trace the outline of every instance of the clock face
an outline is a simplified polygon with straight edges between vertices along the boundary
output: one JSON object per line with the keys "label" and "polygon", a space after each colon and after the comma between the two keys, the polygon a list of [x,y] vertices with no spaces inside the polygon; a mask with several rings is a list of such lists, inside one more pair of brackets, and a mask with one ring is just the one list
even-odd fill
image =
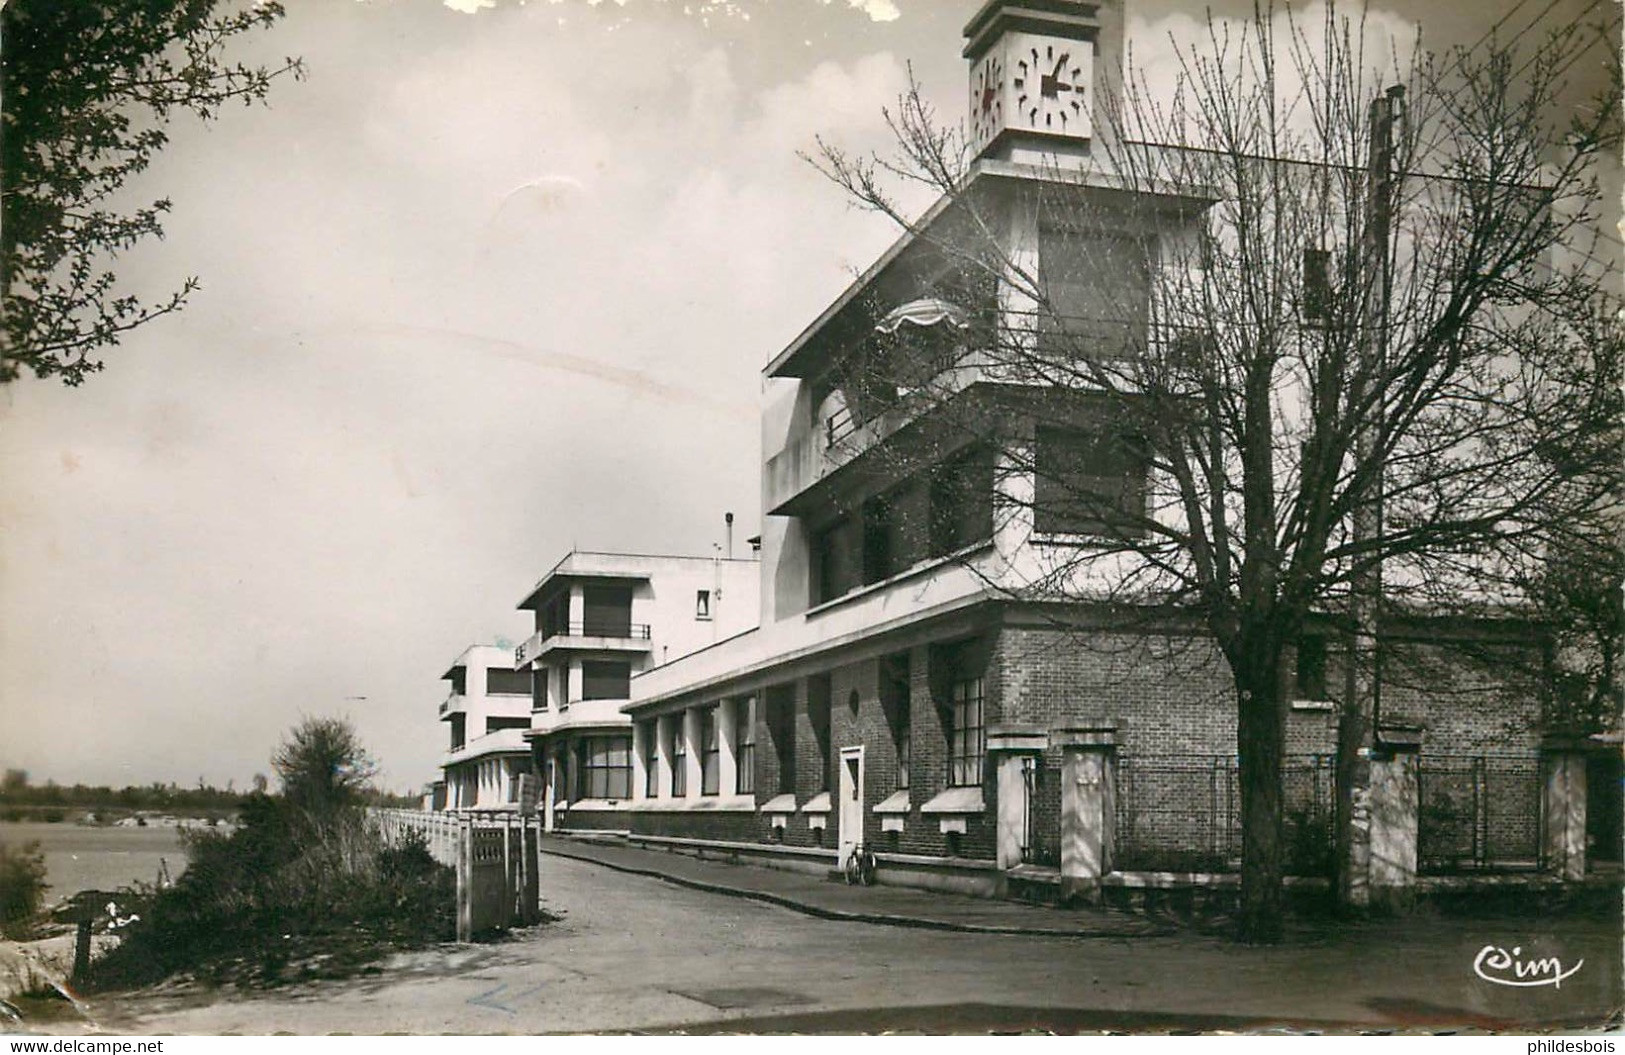
{"label": "clock face", "polygon": [[1011,83],[1017,119],[1028,128],[1060,134],[1087,134],[1087,98],[1090,64],[1082,54],[1090,45],[1080,42],[1063,41],[1059,42],[1037,42],[1019,50],[1012,71]]}
{"label": "clock face", "polygon": [[977,143],[985,143],[1002,127],[1004,119],[1003,106],[1004,69],[1001,59],[998,55],[989,55],[979,64],[971,79],[970,115],[973,137]]}

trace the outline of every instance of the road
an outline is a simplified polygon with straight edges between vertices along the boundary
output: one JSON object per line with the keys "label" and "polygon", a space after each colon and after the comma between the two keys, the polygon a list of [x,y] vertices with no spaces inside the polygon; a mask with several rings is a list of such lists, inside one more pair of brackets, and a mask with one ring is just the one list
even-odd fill
{"label": "road", "polygon": [[[1450,920],[1427,916],[1361,926],[1315,943],[1254,950],[1209,937],[1074,939],[968,934],[820,920],[772,905],[688,889],[578,861],[547,857],[543,877],[547,904],[562,920],[491,945],[444,948],[396,956],[379,975],[264,994],[206,993],[183,988],[138,995],[95,1007],[99,1028],[124,1033],[507,1033],[695,1030],[796,1031],[1165,1030],[1199,1028],[1263,1029],[1279,1023],[1322,1029],[1509,1028],[1529,1022],[1601,1023],[1620,1002],[1619,926],[1596,921]],[[1566,968],[1585,961],[1560,987],[1496,987],[1473,976],[1472,961],[1486,943],[1560,958]]]}

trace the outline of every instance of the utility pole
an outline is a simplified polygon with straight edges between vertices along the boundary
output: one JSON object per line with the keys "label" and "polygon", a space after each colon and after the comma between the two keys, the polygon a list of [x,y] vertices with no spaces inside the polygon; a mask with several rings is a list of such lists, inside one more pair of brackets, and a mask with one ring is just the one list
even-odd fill
{"label": "utility pole", "polygon": [[[1369,144],[1363,240],[1359,272],[1364,300],[1363,320],[1362,391],[1350,395],[1365,398],[1374,417],[1358,430],[1355,440],[1356,470],[1373,474],[1365,495],[1353,511],[1352,533],[1356,547],[1380,538],[1383,528],[1384,489],[1381,462],[1386,443],[1382,390],[1385,386],[1391,286],[1391,239],[1397,186],[1394,173],[1395,127],[1403,108],[1404,87],[1396,84],[1372,101],[1369,110]],[[1369,905],[1370,815],[1369,809],[1371,750],[1376,744],[1381,707],[1382,663],[1379,622],[1383,588],[1381,559],[1360,553],[1350,589],[1350,633],[1345,678],[1345,692],[1338,726],[1336,847],[1338,902],[1346,908],[1362,909]]]}

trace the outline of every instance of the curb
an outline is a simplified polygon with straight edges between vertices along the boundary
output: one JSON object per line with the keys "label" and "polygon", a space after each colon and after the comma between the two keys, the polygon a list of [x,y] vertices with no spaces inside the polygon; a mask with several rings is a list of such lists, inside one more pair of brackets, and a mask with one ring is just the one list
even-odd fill
{"label": "curb", "polygon": [[543,845],[540,853],[592,864],[623,873],[658,879],[679,886],[711,893],[774,904],[812,917],[834,921],[952,932],[1062,938],[1116,938],[1120,939],[1167,936],[1177,933],[1172,929],[1153,927],[1131,934],[1113,930],[1094,930],[965,923],[948,920],[877,913],[857,912],[821,906],[783,895],[674,875],[660,870],[612,862],[587,854],[569,852],[568,848]]}

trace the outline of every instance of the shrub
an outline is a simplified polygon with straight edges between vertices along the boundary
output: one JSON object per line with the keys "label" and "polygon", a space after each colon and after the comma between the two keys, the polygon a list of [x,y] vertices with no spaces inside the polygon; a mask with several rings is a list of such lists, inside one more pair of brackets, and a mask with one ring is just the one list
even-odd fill
{"label": "shrub", "polygon": [[0,843],[0,934],[14,938],[24,934],[39,911],[47,884],[45,862],[37,841],[31,841],[13,849]]}
{"label": "shrub", "polygon": [[318,817],[284,800],[253,794],[244,803],[239,827],[231,832],[202,828],[186,833],[190,864],[174,886],[157,893],[118,949],[94,968],[95,981],[102,985],[141,984],[184,971],[219,980],[273,983],[294,978],[344,974],[394,949],[450,940],[455,934],[455,877],[452,870],[433,861],[421,840],[388,846],[360,809],[336,809]]}

